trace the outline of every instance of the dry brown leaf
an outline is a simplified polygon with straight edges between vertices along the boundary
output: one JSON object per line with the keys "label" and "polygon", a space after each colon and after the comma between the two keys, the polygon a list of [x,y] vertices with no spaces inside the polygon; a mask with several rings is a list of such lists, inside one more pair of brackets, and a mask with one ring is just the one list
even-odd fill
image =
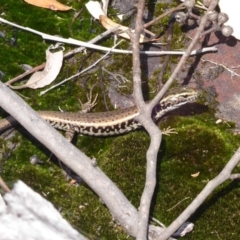
{"label": "dry brown leaf", "polygon": [[195,173],[190,175],[195,178],[199,176],[200,174],[200,172]]}
{"label": "dry brown leaf", "polygon": [[[114,31],[114,33],[126,39],[130,40],[129,34],[126,32],[130,29],[128,27],[121,25],[115,22],[108,18],[104,12],[100,3],[96,1],[92,1],[90,0],[89,2],[85,4],[86,7],[89,12],[94,18],[99,20],[103,27],[108,30],[118,26],[117,30]],[[141,33],[139,42],[141,43],[153,41],[155,40],[146,37],[142,34]]]}
{"label": "dry brown leaf", "polygon": [[[114,33],[124,38],[129,39],[130,39],[129,35],[126,31],[130,29],[127,27],[114,22],[106,16],[104,15],[100,15],[99,18],[99,20],[103,27],[108,30],[116,26],[120,26],[118,28]],[[148,38],[141,34],[139,42],[142,43],[152,41],[152,39]]]}
{"label": "dry brown leaf", "polygon": [[55,0],[23,0],[26,2],[33,5],[40,7],[45,8],[56,11],[66,11],[71,9],[73,8],[64,5]]}

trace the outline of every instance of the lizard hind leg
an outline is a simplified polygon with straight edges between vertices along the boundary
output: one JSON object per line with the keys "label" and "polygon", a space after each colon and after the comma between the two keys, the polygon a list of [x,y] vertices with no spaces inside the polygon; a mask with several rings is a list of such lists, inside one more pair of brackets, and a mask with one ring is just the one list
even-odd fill
{"label": "lizard hind leg", "polygon": [[69,142],[73,142],[72,141],[75,135],[75,131],[73,130],[68,130],[67,132],[66,130],[65,137]]}

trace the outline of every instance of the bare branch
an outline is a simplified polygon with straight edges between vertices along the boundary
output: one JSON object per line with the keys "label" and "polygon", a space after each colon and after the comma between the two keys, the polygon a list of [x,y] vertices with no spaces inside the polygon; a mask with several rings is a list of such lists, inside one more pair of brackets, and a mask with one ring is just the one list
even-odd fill
{"label": "bare branch", "polygon": [[152,120],[151,115],[152,109],[148,108],[144,101],[142,93],[142,89],[140,62],[139,39],[140,35],[143,30],[142,17],[145,4],[144,0],[138,2],[138,10],[136,20],[136,24],[135,31],[131,38],[132,42],[133,54],[133,74],[134,92],[134,96],[137,106],[139,110],[140,114],[137,118],[138,121],[141,122],[144,127],[147,131],[151,137],[150,145],[146,155],[147,160],[146,179],[144,190],[141,198],[139,210],[138,228],[137,235],[137,240],[143,239],[143,240],[147,239],[148,233],[148,228],[149,214],[152,198],[154,191],[156,183],[156,172],[157,154],[160,146],[161,140],[161,133],[159,129]]}
{"label": "bare branch", "polygon": [[[221,172],[217,177],[207,184],[207,185],[203,190],[197,197],[173,223],[159,236],[158,240],[163,240],[167,239],[182,225],[201,204],[212,191],[217,186],[223,182],[224,180],[220,178]],[[196,45],[198,40],[201,36],[202,31],[203,32],[208,19],[208,14],[215,9],[219,1],[220,0],[212,0],[209,6],[207,11],[201,19],[201,21],[198,30],[189,47],[185,54],[182,57],[179,63],[169,79],[162,89],[150,104],[154,106],[162,97],[174,80],[178,72],[186,61],[188,56],[191,51],[195,46]],[[218,185],[215,185],[214,181],[218,181]],[[227,170],[228,163],[224,169],[227,168]],[[226,175],[221,176],[226,178]],[[210,191],[209,193],[209,189],[213,189]],[[230,176],[230,172],[228,177],[229,178]],[[233,157],[234,159],[235,154]],[[226,174],[226,172],[223,173]]]}
{"label": "bare branch", "polygon": [[166,92],[174,81],[177,75],[182,68],[189,56],[193,49],[196,45],[198,41],[201,36],[201,34],[204,30],[207,20],[208,20],[207,17],[210,11],[214,10],[219,0],[212,0],[212,2],[208,9],[208,10],[201,19],[201,21],[198,29],[193,39],[188,48],[181,58],[178,64],[174,70],[172,74],[166,83],[161,90],[149,104],[152,108],[156,105]]}
{"label": "bare branch", "polygon": [[215,189],[225,181],[229,179],[233,176],[231,173],[234,168],[235,167],[236,167],[240,160],[240,148],[238,148],[238,149],[232,157],[224,168],[220,173],[220,174],[210,181],[208,183],[205,187],[193,201],[172,224],[160,235],[159,240],[163,240],[168,239],[168,237],[172,235],[172,233],[176,231],[196,210],[206,199],[214,190]]}
{"label": "bare branch", "polygon": [[240,173],[236,173],[238,174],[231,174],[230,177],[231,180],[240,179]]}
{"label": "bare branch", "polygon": [[6,206],[1,206],[0,211],[0,218],[1,226],[0,231],[1,239],[15,240],[16,239],[40,239],[42,240],[53,239],[64,240],[62,239],[81,240],[86,240],[86,238],[75,230],[70,225],[67,221],[63,219],[60,213],[54,208],[52,204],[28,187],[23,183],[24,182],[19,181],[14,185],[13,190],[9,193],[4,196],[6,202]]}
{"label": "bare branch", "polygon": [[[153,124],[150,118],[151,111],[154,106],[158,103],[173,82],[175,78],[178,73],[182,68],[193,49],[196,45],[205,27],[207,20],[207,16],[209,12],[213,10],[216,6],[218,2],[213,0],[209,7],[207,12],[202,18],[197,32],[193,40],[187,50],[183,55],[179,63],[173,72],[171,76],[161,90],[153,100],[145,107],[145,103],[143,101],[141,90],[141,75],[139,57],[139,44],[138,42],[139,36],[142,30],[142,14],[144,6],[144,1],[140,1],[138,5],[138,13],[136,23],[136,27],[134,36],[132,40],[133,48],[133,60],[134,92],[135,100],[141,114],[136,118],[145,128],[148,132],[151,137],[151,142],[149,148],[147,152],[147,165],[146,182],[140,205],[139,216],[137,239],[145,239],[147,235],[147,225],[149,210],[150,205],[153,191],[154,191],[156,179],[155,177],[156,169],[157,154],[161,141],[161,133],[159,129]],[[175,221],[178,223],[168,231],[164,230],[168,233],[166,234],[161,234],[160,239],[166,239],[170,237],[185,221]]]}
{"label": "bare branch", "polygon": [[93,166],[92,162],[89,158],[70,143],[59,133],[47,123],[16,94],[1,82],[0,83],[0,105],[4,110],[8,112],[25,128],[42,143],[65,164],[83,179],[89,186],[102,200],[110,210],[113,216],[125,229],[131,236],[136,236],[138,215],[137,211],[123,194],[116,186],[97,166]]}
{"label": "bare branch", "polygon": [[164,13],[158,17],[154,19],[153,20],[148,22],[149,23],[144,24],[144,28],[146,28],[154,24],[158,21],[166,16],[167,16],[172,13],[176,11],[178,11],[184,9],[185,9],[184,4],[185,3],[181,3],[180,5],[175,8],[172,9]]}

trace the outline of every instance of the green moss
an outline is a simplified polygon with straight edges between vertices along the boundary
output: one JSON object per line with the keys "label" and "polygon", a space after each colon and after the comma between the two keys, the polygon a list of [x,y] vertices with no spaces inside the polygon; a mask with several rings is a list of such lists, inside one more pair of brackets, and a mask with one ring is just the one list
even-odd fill
{"label": "green moss", "polygon": [[[116,235],[122,239],[126,239],[127,237],[123,230],[113,222],[109,212],[94,193],[83,184],[78,187],[70,186],[63,175],[61,169],[51,161],[47,161],[51,155],[49,151],[35,140],[22,128],[18,128],[22,134],[17,134],[11,141],[20,145],[17,149],[13,151],[9,159],[1,158],[2,176],[11,188],[16,179],[21,179],[31,187],[52,202],[57,209],[61,209],[62,214],[77,230],[86,234],[89,238],[94,239],[100,236],[103,239],[116,239]],[[61,13],[35,7],[20,1],[9,0],[8,2],[0,6],[0,11],[5,13],[4,18],[8,20],[23,26],[28,27],[53,35],[59,35],[66,38],[70,37],[86,41],[94,37],[104,30],[95,22],[91,25],[89,14],[85,9],[78,19],[73,19],[73,11]],[[6,39],[0,37],[0,56],[4,56],[0,62],[0,70],[6,74],[4,82],[24,72],[18,65],[25,64],[36,66],[45,61],[45,51],[51,43],[50,41],[44,42],[42,38],[31,33],[20,30],[14,31],[12,27],[2,24],[0,30],[6,34]],[[87,77],[77,79],[77,82],[70,81],[43,96],[39,97],[40,90],[35,90],[27,89],[18,91],[32,107],[37,110],[58,110],[59,105],[63,110],[74,111],[79,111],[78,99],[85,103],[87,99],[86,94],[92,85],[100,80],[96,72],[86,81]],[[70,59],[66,61],[62,70],[55,82],[58,82],[76,73],[80,67],[83,60],[88,59],[83,64],[83,68],[99,59],[100,54],[97,52],[91,54],[88,58],[82,53],[76,55],[72,62]],[[93,139],[85,137],[78,137],[78,143],[89,156],[98,158],[98,154],[107,149],[110,140],[106,139],[95,139],[95,144],[89,144]],[[35,154],[44,161],[44,164],[35,167],[29,163],[29,157]],[[78,10],[84,8],[85,1],[78,3],[74,2],[73,6]],[[1,140],[1,148],[4,143],[6,153],[12,152],[8,143]],[[7,41],[13,37],[17,37],[17,45],[13,46]],[[107,46],[112,46],[113,39],[110,39],[100,44]],[[96,111],[105,110],[103,103],[96,106]],[[98,86],[94,88],[93,95],[100,91]],[[103,102],[103,97],[99,93],[98,102]],[[1,117],[5,117],[5,113],[1,110]],[[65,46],[67,50],[71,48],[69,46]]]}
{"label": "green moss", "polygon": [[[42,195],[48,200],[52,202],[55,207],[60,210],[64,218],[65,218],[79,231],[85,234],[92,239],[96,239],[98,236],[102,238],[110,239],[116,234],[123,239],[127,238],[124,232],[120,227],[113,223],[111,215],[95,194],[83,183],[77,187],[69,185],[64,176],[62,171],[58,166],[47,160],[52,155],[49,151],[30,136],[23,130],[23,135],[16,134],[15,139],[11,139],[12,142],[21,142],[21,146],[17,148],[8,160],[1,159],[1,166],[4,165],[1,176],[5,179],[7,184],[12,187],[14,182],[18,179],[20,179]],[[35,154],[45,162],[42,165],[34,166],[29,163],[29,157]],[[6,147],[5,148],[6,153],[11,150]],[[101,144],[96,145],[100,148]],[[87,145],[90,145],[88,139]],[[80,137],[80,141],[84,142]],[[101,142],[101,139],[95,139],[98,140]],[[106,141],[104,138],[102,142]]]}
{"label": "green moss", "polygon": [[[170,117],[167,121],[160,124],[161,128],[169,126],[176,128],[178,135],[164,136],[159,153],[157,175],[157,186],[154,200],[152,206],[152,215],[168,225],[191,201],[198,194],[208,181],[218,174],[239,145],[239,138],[231,133],[231,124],[215,125],[215,119],[211,111],[194,117]],[[64,177],[60,168],[49,160],[51,154],[48,150],[35,140],[23,128],[18,128],[19,132],[10,141],[20,145],[12,152],[8,142],[0,140],[0,145],[3,151],[3,143],[6,154],[11,152],[9,159],[2,158],[0,161],[2,176],[11,187],[18,178],[22,180],[53,203],[56,208],[60,209],[64,217],[79,231],[83,232],[91,239],[127,239],[128,237],[121,228],[114,223],[109,212],[94,193],[84,183],[78,187],[70,186]],[[79,136],[77,140],[77,146],[91,158],[96,157],[99,166],[119,187],[137,209],[145,182],[146,153],[149,143],[149,138],[144,129],[121,136],[106,138],[99,138]],[[18,24],[48,33],[84,40],[91,39],[103,30],[95,21],[91,27],[88,13],[85,9],[77,20],[73,21],[73,11],[62,13],[33,7],[21,1],[10,0],[0,6],[0,11],[5,13],[5,18]],[[201,208],[192,218],[197,225],[193,234],[189,235],[185,239],[218,239],[212,232],[214,228],[222,239],[238,239],[239,202],[238,183],[224,184],[211,195]],[[4,56],[0,62],[0,70],[6,74],[4,82],[24,72],[20,69],[19,64],[29,64],[35,67],[45,61],[45,52],[50,43],[44,41],[38,36],[22,31],[17,31],[18,46],[12,46],[7,40],[15,36],[12,27],[1,24],[1,30],[7,35],[6,39],[0,38],[0,56]],[[69,111],[79,111],[78,98],[86,102],[86,91],[95,83],[100,82],[100,77],[97,70],[87,76],[68,82],[43,96],[39,97],[40,90],[32,90],[28,89],[19,91],[33,108],[37,110],[58,110],[59,105],[62,109]],[[96,51],[87,57],[81,53],[76,55],[73,62],[67,60],[56,82],[60,81],[76,72],[84,59],[83,65],[87,66],[97,60],[101,54]],[[107,69],[113,72],[123,73],[128,79],[132,80],[132,60],[130,55],[114,55],[111,61],[105,63]],[[182,48],[180,27],[174,27],[174,48]],[[34,166],[29,163],[29,157],[36,154],[44,161],[44,165]],[[94,111],[104,111],[103,95],[99,94],[98,103]],[[157,4],[154,12],[155,17],[164,11],[167,5]],[[73,4],[74,9],[80,10],[86,2],[69,1],[69,5]],[[126,84],[123,92],[127,94],[131,93],[131,82]],[[103,41],[100,45],[112,46],[113,38]],[[162,22],[160,28],[164,29],[169,18],[165,18]],[[95,86],[93,94],[100,93],[100,86]],[[186,197],[189,197],[171,210],[166,211]],[[120,47],[126,49],[130,43],[124,41]],[[154,81],[148,85],[150,91],[154,90]],[[200,171],[199,177],[194,178],[190,175]],[[108,75],[104,74],[103,82],[108,83]],[[168,68],[165,78],[169,76],[172,68]],[[0,114],[3,118],[7,114],[0,110]],[[159,25],[152,27],[153,33]],[[224,223],[221,217],[224,213]],[[65,47],[70,50],[70,45]]]}
{"label": "green moss", "polygon": [[[233,153],[239,143],[239,137],[234,137],[230,130],[229,125],[215,125],[212,118],[206,115],[203,117],[170,117],[167,122],[161,123],[161,129],[169,125],[175,128],[178,134],[169,136],[164,136],[159,153],[157,177],[157,187],[153,204],[152,215],[168,224],[182,211],[201,190],[207,182],[219,173]],[[58,209],[62,209],[63,216],[67,218],[74,227],[92,237],[96,235],[108,239],[117,234],[120,239],[126,239],[122,229],[113,224],[109,213],[99,200],[95,194],[84,185],[77,187],[69,187],[60,170],[50,162],[44,161],[43,165],[35,167],[31,165],[28,160],[31,155],[36,154],[46,160],[51,154],[23,131],[24,136],[17,134],[16,142],[21,142],[21,146],[14,151],[11,157],[4,165],[3,177],[11,185],[17,179],[21,179],[52,202]],[[135,207],[138,207],[145,180],[146,153],[149,143],[149,137],[144,131],[140,130],[122,136],[108,138],[78,137],[78,147],[91,157],[96,157],[99,167],[113,180]],[[196,221],[197,229],[188,239],[204,239],[204,236],[211,236],[211,230],[213,226],[227,240],[226,228],[221,228],[222,221],[214,221],[214,219],[221,219],[220,215],[223,211],[225,217],[236,218],[236,224],[238,215],[232,216],[232,213],[237,211],[238,206],[237,202],[226,208],[230,200],[238,197],[238,184],[230,184],[226,183],[218,189],[214,193],[193,217],[193,221]],[[187,197],[187,199],[170,211],[165,211]],[[234,220],[231,220],[231,231],[237,230]],[[190,176],[199,171],[200,175],[196,178]],[[211,218],[213,211],[215,218]]]}
{"label": "green moss", "polygon": [[139,131],[125,135],[114,138],[112,142],[108,147],[108,148],[103,155],[102,153],[100,165],[103,170],[118,186],[135,207],[139,207],[139,202],[143,188],[145,179],[146,152],[149,144],[149,138],[147,134],[143,131]]}
{"label": "green moss", "polygon": [[[205,115],[205,118],[194,117],[194,118],[173,117],[161,127],[166,127],[169,123],[179,134],[164,137],[161,147],[158,175],[158,184],[153,212],[154,216],[166,223],[171,223],[190,203],[204,187],[208,181],[215,177],[223,168],[239,145],[239,137],[235,137],[229,130],[232,130],[226,125],[215,125],[211,118]],[[237,204],[233,204],[233,206],[226,208],[229,203],[231,197],[236,198],[238,184],[230,184],[230,186],[228,181],[215,191],[191,219],[192,221],[196,222],[196,230],[185,239],[212,239],[212,229],[216,229],[219,235],[223,239],[227,239],[231,236],[222,228],[223,222],[222,216],[232,219],[232,215],[237,209]],[[231,230],[236,232],[232,235],[238,234],[237,224],[232,224]],[[199,172],[199,176],[194,178],[191,175]],[[227,194],[222,194],[227,190]],[[236,171],[240,170],[237,167]]]}

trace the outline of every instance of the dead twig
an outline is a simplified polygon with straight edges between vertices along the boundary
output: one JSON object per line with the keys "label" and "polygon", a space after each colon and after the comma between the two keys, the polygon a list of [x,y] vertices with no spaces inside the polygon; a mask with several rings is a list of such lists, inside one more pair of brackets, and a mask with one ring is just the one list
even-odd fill
{"label": "dead twig", "polygon": [[149,23],[144,24],[143,27],[146,28],[154,24],[158,21],[166,16],[167,16],[176,11],[178,11],[184,9],[185,9],[184,4],[183,2],[182,4],[181,4],[175,8],[172,9],[164,13],[158,17],[154,19],[153,20],[148,22]]}
{"label": "dead twig", "polygon": [[[35,67],[28,71],[12,79],[5,83],[8,86],[22,79],[30,74],[31,74],[37,71],[43,70],[46,64],[47,63],[42,63],[42,64]],[[113,31],[117,29],[117,27],[114,27],[110,29],[99,35],[88,42],[89,43],[95,43],[112,33]],[[84,50],[87,47],[80,47],[72,50],[65,54],[64,54],[63,58],[67,58]]]}
{"label": "dead twig", "polygon": [[0,186],[7,192],[11,192],[11,190],[10,189],[0,175]]}
{"label": "dead twig", "polygon": [[[179,71],[182,69],[183,65],[186,61],[190,53],[197,43],[199,38],[201,37],[202,32],[203,32],[208,19],[208,14],[215,9],[218,3],[218,0],[212,0],[211,4],[209,6],[207,11],[203,16],[200,23],[199,27],[189,47],[186,52],[182,57],[179,63],[168,80],[167,82],[161,90],[150,104],[150,105],[155,106],[155,105],[162,97],[174,80]],[[182,225],[201,204],[204,201],[200,201],[200,199],[205,200],[210,193],[212,193],[208,191],[209,182],[205,188],[208,193],[207,196],[204,189],[184,211],[177,219],[175,219],[173,223],[159,236],[159,240],[165,240],[167,239]],[[239,155],[240,153],[240,148],[239,150]],[[229,170],[229,168],[226,169]],[[240,154],[239,157],[240,159]]]}
{"label": "dead twig", "polygon": [[148,238],[148,225],[150,209],[152,198],[154,191],[156,183],[156,173],[157,153],[160,146],[161,139],[162,135],[158,127],[154,123],[151,117],[151,109],[147,108],[143,98],[141,77],[139,41],[140,35],[143,29],[142,22],[143,12],[145,4],[145,0],[138,2],[138,10],[136,19],[136,23],[135,32],[131,34],[131,38],[133,50],[133,72],[134,94],[134,98],[137,106],[140,113],[137,119],[142,124],[149,134],[151,138],[149,149],[148,148],[146,159],[147,157],[146,177],[145,186],[142,194],[139,208],[138,227],[137,235],[136,239],[139,240],[141,239],[144,240]]}

